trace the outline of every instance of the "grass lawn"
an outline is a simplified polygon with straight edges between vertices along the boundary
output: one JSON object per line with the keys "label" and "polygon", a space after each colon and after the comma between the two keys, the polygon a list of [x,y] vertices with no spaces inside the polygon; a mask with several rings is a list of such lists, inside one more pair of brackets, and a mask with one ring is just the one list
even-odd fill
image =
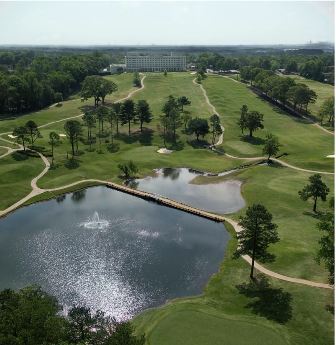
{"label": "grass lawn", "polygon": [[[325,156],[332,154],[334,150],[334,137],[313,126],[306,121],[289,115],[278,108],[259,98],[244,84],[234,82],[230,79],[211,75],[202,83],[207,92],[210,100],[220,114],[225,128],[223,147],[228,153],[239,156],[257,156],[262,154],[262,149],[266,133],[270,132],[278,136],[281,145],[281,152],[289,155],[281,158],[293,165],[300,167],[314,170],[333,171],[333,161]],[[250,110],[257,110],[264,114],[264,123],[265,129],[257,131],[253,140],[246,136],[242,136],[239,128],[237,122],[240,116],[240,109],[243,104],[246,104]]]}
{"label": "grass lawn", "polygon": [[[312,211],[312,202],[309,201],[305,202],[300,199],[298,193],[308,182],[310,174],[282,167],[255,166],[232,174],[226,177],[199,177],[192,182],[197,183],[215,183],[227,179],[238,179],[243,181],[242,193],[248,207],[254,203],[262,203],[273,215],[274,221],[278,226],[280,240],[277,244],[270,246],[270,252],[276,255],[275,262],[263,264],[270,269],[282,274],[320,282],[327,282],[327,273],[323,266],[318,265],[315,260],[315,256],[318,246],[318,241],[322,234],[315,228],[318,221]],[[322,179],[328,186],[330,190],[330,194],[328,198],[334,194],[334,180],[332,176],[328,175],[323,175]],[[319,201],[318,208],[323,211],[328,209],[328,202]],[[233,218],[238,219],[241,214],[245,213],[246,208],[233,215]]]}
{"label": "grass lawn", "polygon": [[[302,286],[271,279],[268,286],[260,290],[248,285],[249,265],[241,259],[233,260],[232,255],[238,244],[233,236],[219,272],[212,277],[201,296],[176,300],[160,308],[148,310],[133,320],[137,333],[146,332],[148,345],[229,344],[262,344],[328,345],[333,343],[333,317],[324,307],[332,301],[332,291]],[[157,154],[156,150],[164,144],[158,129],[162,106],[168,95],[180,96],[185,95],[191,100],[191,105],[184,108],[191,116],[208,117],[212,115],[200,89],[192,83],[193,76],[187,73],[168,73],[168,75],[149,73],[145,80],[145,89],[134,95],[133,100],[145,99],[149,102],[154,118],[150,124],[146,124],[144,132],[140,133],[138,124],[132,124],[132,135],[128,137],[127,126],[120,127],[120,135],[113,141],[119,147],[111,153],[107,148],[110,143],[109,124],[105,123],[106,136],[93,145],[94,151],[89,151],[89,145],[79,144],[78,166],[68,165],[67,153],[71,148],[66,137],[55,149],[55,166],[37,183],[40,187],[51,188],[90,178],[119,181],[118,163],[132,159],[139,167],[141,176],[151,173],[153,168],[168,167],[185,167],[216,172],[232,169],[245,163],[205,149],[191,137],[184,134],[183,127],[178,130],[177,144],[167,143],[176,150],[170,155]],[[209,76],[203,83],[212,102],[221,115],[225,130],[223,148],[233,154],[246,157],[261,155],[263,140],[267,129],[278,136],[282,146],[280,151],[289,153],[284,159],[294,165],[310,169],[333,170],[333,161],[324,157],[333,152],[333,138],[302,120],[296,119],[278,110],[259,98],[244,85],[223,77]],[[316,228],[317,219],[311,213],[312,203],[300,201],[297,193],[306,184],[310,174],[280,167],[256,166],[219,179],[233,178],[243,180],[242,192],[248,205],[257,202],[264,203],[274,216],[274,220],[279,226],[280,242],[269,249],[277,256],[274,262],[265,265],[269,268],[283,274],[319,281],[326,281],[327,276],[323,267],[316,264],[314,258],[320,233]],[[30,180],[44,168],[41,159],[30,157],[24,160],[16,154],[0,159],[0,195],[7,196],[0,199],[0,208],[5,208],[30,192]],[[12,131],[13,127],[32,119],[40,125],[52,121],[79,114],[83,105],[78,99],[63,102],[62,107],[55,107],[11,119],[0,121],[0,132]],[[242,141],[236,121],[239,117],[239,110],[242,104],[247,104],[250,110],[258,110],[264,114],[266,130],[258,131],[253,142]],[[50,149],[47,136],[51,130],[64,134],[64,122],[41,128],[42,137],[35,142],[46,155]],[[133,74],[107,77],[116,80],[120,90],[112,97],[123,98],[132,88]],[[220,178],[199,178],[194,183],[215,182]],[[333,189],[333,176],[322,176],[332,191]],[[35,202],[53,196],[55,193],[46,193],[35,198]],[[244,210],[231,216],[237,219]],[[83,104],[92,106],[92,99]],[[228,230],[233,234],[233,229],[227,224]],[[326,207],[320,203],[318,207],[322,209]],[[85,138],[86,130],[84,126],[83,131]]]}
{"label": "grass lawn", "polygon": [[[39,126],[54,121],[60,120],[69,117],[79,115],[84,111],[87,106],[93,106],[93,100],[89,98],[86,102],[81,102],[80,97],[60,103],[60,106],[54,106],[38,111],[18,116],[14,116],[0,117],[0,133],[7,132],[12,132],[16,126],[23,125],[29,120],[34,120]],[[124,73],[120,75],[113,75],[105,77],[115,82],[118,86],[118,90],[111,95],[106,96],[106,102],[110,102],[126,96],[131,91],[135,89],[133,86],[133,75]]]}
{"label": "grass lawn", "polygon": [[309,104],[308,109],[311,114],[315,116],[317,116],[321,107],[322,103],[327,99],[334,96],[334,86],[309,79],[296,75],[288,75],[298,83],[300,83],[305,84],[317,94],[317,98],[315,103],[311,104]]}
{"label": "grass lawn", "polygon": [[3,209],[9,206],[28,194],[31,190],[30,182],[32,178],[39,174],[45,166],[40,158],[32,157],[28,157],[19,153],[15,153],[0,159],[0,208]]}
{"label": "grass lawn", "polygon": [[236,241],[234,237],[230,242],[226,257],[218,273],[214,275],[204,290],[204,294],[198,297],[174,300],[160,308],[148,310],[136,317],[133,322],[137,333],[146,333],[147,345],[178,345],[182,344],[223,345],[247,344],[252,345],[286,344],[305,345],[333,345],[333,316],[324,306],[333,301],[332,292],[327,290],[312,288],[270,279],[268,287],[260,291],[248,285],[249,266],[241,259],[235,260],[231,258],[236,246]]}

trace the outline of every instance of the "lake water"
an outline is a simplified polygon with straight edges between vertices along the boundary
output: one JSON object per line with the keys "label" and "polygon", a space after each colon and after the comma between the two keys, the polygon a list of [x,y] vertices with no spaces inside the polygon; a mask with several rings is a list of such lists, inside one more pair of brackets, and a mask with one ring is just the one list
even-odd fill
{"label": "lake water", "polygon": [[176,169],[168,168],[157,170],[155,176],[137,180],[135,181],[138,189],[155,193],[180,201],[184,202],[192,206],[206,210],[224,214],[235,212],[244,207],[245,202],[241,194],[241,182],[236,180],[228,180],[224,182],[213,184],[198,185],[190,183],[194,178],[203,174],[193,170],[185,168]]}
{"label": "lake water", "polygon": [[[95,309],[100,309],[120,319],[127,319],[146,308],[160,305],[169,299],[201,293],[210,276],[217,271],[220,263],[223,259],[229,235],[222,224],[169,208],[103,187],[94,187],[89,189],[19,209],[0,221],[0,289],[9,287],[18,288],[34,283],[40,285],[47,291],[56,296],[63,305],[83,304]],[[139,188],[150,189],[149,181],[153,181],[153,190],[186,201],[190,201],[197,206],[230,212],[237,207],[237,202],[229,202],[230,195],[222,195],[223,190],[230,194],[230,189],[214,186],[193,186],[197,192],[192,193],[188,183],[189,175],[179,173],[179,178],[171,176],[139,181]],[[238,201],[237,185],[231,196]],[[180,190],[173,193],[172,188]],[[158,189],[158,182],[163,186]]]}

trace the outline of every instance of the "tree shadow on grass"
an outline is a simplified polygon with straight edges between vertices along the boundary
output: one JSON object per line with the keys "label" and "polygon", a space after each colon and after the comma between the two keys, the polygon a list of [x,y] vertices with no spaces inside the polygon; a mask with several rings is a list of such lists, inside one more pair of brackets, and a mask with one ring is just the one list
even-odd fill
{"label": "tree shadow on grass", "polygon": [[209,147],[209,143],[205,140],[200,139],[200,140],[195,139],[193,140],[189,140],[188,143],[189,144],[195,149],[202,149],[207,148]]}
{"label": "tree shadow on grass", "polygon": [[83,112],[83,113],[92,111],[96,109],[93,105],[83,105],[78,108]]}
{"label": "tree shadow on grass", "polygon": [[152,145],[153,135],[153,130],[151,129],[145,128],[144,127],[142,132],[138,131],[133,134],[138,140],[140,144],[146,146],[150,146]]}
{"label": "tree shadow on grass", "polygon": [[117,143],[112,143],[114,144],[110,143],[112,144],[107,145],[107,150],[111,153],[115,153],[119,151],[120,147],[121,146]]}
{"label": "tree shadow on grass", "polygon": [[71,170],[74,169],[78,168],[80,165],[80,161],[74,158],[73,158],[66,160],[65,166],[66,168]]}
{"label": "tree shadow on grass", "polygon": [[240,137],[242,142],[243,141],[249,143],[253,145],[263,145],[265,144],[265,140],[261,138],[257,137],[251,137],[248,135],[241,135]]}
{"label": "tree shadow on grass", "polygon": [[311,211],[305,211],[304,210],[303,215],[309,216],[315,219],[322,220],[323,218],[323,213],[319,211],[315,212]]}
{"label": "tree shadow on grass", "polygon": [[283,324],[289,321],[292,317],[292,297],[290,293],[286,292],[281,288],[273,288],[266,277],[258,275],[255,280],[248,283],[244,283],[236,286],[239,293],[245,295],[246,297],[253,298],[253,301],[249,302],[245,307],[251,309],[253,313],[264,317],[270,320]]}
{"label": "tree shadow on grass", "polygon": [[15,161],[21,161],[26,160],[28,159],[28,155],[23,152],[25,151],[17,151],[12,153],[12,156]]}
{"label": "tree shadow on grass", "polygon": [[138,139],[137,137],[131,134],[132,135],[130,135],[123,133],[119,133],[117,137],[117,139],[122,141],[127,144],[131,144],[137,141]]}

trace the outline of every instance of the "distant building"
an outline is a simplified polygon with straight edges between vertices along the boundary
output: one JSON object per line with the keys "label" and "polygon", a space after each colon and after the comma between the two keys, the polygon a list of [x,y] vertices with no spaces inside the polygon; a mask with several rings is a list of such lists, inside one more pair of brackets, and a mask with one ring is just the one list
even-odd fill
{"label": "distant building", "polygon": [[110,72],[111,74],[122,73],[126,70],[126,65],[124,64],[111,64],[110,67]]}
{"label": "distant building", "polygon": [[138,71],[142,71],[146,72],[147,71],[153,72],[174,71],[186,71],[186,56],[176,56],[172,54],[170,55],[138,55],[128,54],[125,58],[126,67],[126,71],[133,72]]}

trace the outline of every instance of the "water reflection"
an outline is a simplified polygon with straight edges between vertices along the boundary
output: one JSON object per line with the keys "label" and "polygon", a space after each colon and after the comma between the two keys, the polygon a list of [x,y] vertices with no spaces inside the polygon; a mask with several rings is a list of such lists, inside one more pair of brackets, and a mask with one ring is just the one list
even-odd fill
{"label": "water reflection", "polygon": [[241,194],[241,182],[236,180],[229,180],[214,184],[197,185],[189,183],[196,177],[203,174],[195,170],[183,168],[178,169],[170,168],[156,170],[156,176],[136,180],[138,189],[151,192],[171,198],[205,210],[211,211],[224,214],[235,212],[244,207],[245,202]]}
{"label": "water reflection", "polygon": [[189,295],[199,294],[212,274],[217,271],[220,263],[223,259],[226,245],[229,236],[222,224],[217,223],[153,203],[100,186],[87,189],[85,198],[69,197],[63,199],[61,203],[51,200],[20,209],[0,221],[0,290],[7,287],[18,288],[34,283],[38,284],[58,298],[62,304],[69,306],[76,304],[86,305],[94,309],[100,309],[119,319],[127,319],[146,308],[161,305],[169,299]]}

